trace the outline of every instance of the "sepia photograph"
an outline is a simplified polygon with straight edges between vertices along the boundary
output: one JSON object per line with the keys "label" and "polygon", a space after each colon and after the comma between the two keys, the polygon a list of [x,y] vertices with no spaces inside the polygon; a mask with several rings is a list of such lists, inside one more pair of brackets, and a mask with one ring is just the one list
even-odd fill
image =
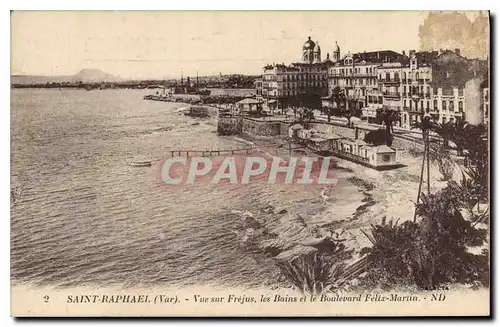
{"label": "sepia photograph", "polygon": [[490,60],[490,11],[11,11],[10,116],[10,263],[11,315],[15,317],[255,317],[490,316]]}

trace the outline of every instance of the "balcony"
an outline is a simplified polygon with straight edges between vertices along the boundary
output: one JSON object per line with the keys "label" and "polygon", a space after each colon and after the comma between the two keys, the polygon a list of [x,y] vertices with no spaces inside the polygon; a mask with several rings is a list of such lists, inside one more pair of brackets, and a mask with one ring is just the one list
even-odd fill
{"label": "balcony", "polygon": [[381,81],[383,82],[381,83],[388,84],[398,84],[400,83],[400,79],[386,79]]}
{"label": "balcony", "polygon": [[400,98],[400,93],[394,92],[383,92],[383,96],[387,98]]}
{"label": "balcony", "polygon": [[407,108],[407,110],[404,110],[411,114],[424,114],[424,110],[422,109],[411,108]]}

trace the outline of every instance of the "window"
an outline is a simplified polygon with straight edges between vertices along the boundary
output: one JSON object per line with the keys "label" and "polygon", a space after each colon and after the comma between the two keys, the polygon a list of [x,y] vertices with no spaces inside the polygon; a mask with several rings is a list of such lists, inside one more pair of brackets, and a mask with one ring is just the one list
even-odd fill
{"label": "window", "polygon": [[407,94],[406,93],[406,86],[403,86],[403,95]]}
{"label": "window", "polygon": [[437,100],[434,100],[433,102],[433,106],[434,110],[438,110],[438,104]]}
{"label": "window", "polygon": [[388,71],[386,74],[386,81],[389,81],[390,79],[390,74]]}
{"label": "window", "polygon": [[454,105],[453,101],[449,101],[449,110],[452,111],[454,110]]}
{"label": "window", "polygon": [[382,158],[384,162],[389,162],[390,160],[390,155],[383,155],[383,158]]}
{"label": "window", "polygon": [[394,77],[396,81],[399,80],[399,73],[397,72],[395,72]]}
{"label": "window", "polygon": [[406,108],[407,107],[406,103],[406,99],[404,99],[403,102],[403,107]]}
{"label": "window", "polygon": [[461,101],[459,101],[458,105],[459,109],[459,113],[460,111],[462,114],[463,110],[463,102]]}
{"label": "window", "polygon": [[446,110],[446,101],[443,100],[442,103],[442,110]]}
{"label": "window", "polygon": [[416,76],[415,79],[418,80],[419,78],[419,73],[417,72],[415,76]]}
{"label": "window", "polygon": [[403,72],[403,80],[406,80],[407,76],[406,77],[406,72]]}
{"label": "window", "polygon": [[426,101],[426,109],[429,110],[430,108],[430,102],[428,101]]}

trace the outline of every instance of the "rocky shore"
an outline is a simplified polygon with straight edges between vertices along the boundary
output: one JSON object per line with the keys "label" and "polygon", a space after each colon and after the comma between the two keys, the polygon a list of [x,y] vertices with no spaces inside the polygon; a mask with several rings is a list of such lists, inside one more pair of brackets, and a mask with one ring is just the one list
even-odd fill
{"label": "rocky shore", "polygon": [[[378,171],[360,166],[348,161],[335,158],[335,175],[339,182],[334,186],[324,187],[322,191],[311,197],[306,197],[291,202],[284,200],[282,205],[271,205],[251,211],[233,211],[234,215],[244,220],[245,224],[242,234],[247,242],[257,249],[266,253],[278,261],[289,261],[302,255],[329,249],[338,250],[338,246],[344,247],[347,262],[352,263],[360,259],[359,250],[372,245],[362,230],[369,232],[370,225],[380,223],[383,217],[401,221],[412,220],[419,179],[419,164],[421,159],[403,151],[400,158],[407,166],[391,171]],[[279,138],[267,137],[254,137],[244,136],[245,141],[253,143],[262,148],[267,155],[275,155],[287,158],[289,154],[288,143]],[[434,177],[431,186],[433,192],[444,187],[447,183]],[[294,151],[293,156],[315,155],[306,150]],[[437,168],[433,163],[431,175],[440,176]]]}

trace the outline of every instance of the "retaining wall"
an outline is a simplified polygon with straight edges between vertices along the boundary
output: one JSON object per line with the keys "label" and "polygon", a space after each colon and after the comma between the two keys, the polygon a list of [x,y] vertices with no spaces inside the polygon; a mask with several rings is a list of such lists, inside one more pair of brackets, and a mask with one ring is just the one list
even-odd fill
{"label": "retaining wall", "polygon": [[[268,120],[264,120],[240,116],[218,117],[218,127],[217,131],[219,135],[233,135],[246,134],[252,136],[288,136],[288,129],[293,123],[288,121]],[[343,137],[355,139],[357,135],[357,139],[364,140],[365,134],[374,129],[367,129],[359,127],[351,128],[335,123],[321,122],[316,121],[308,123],[306,128],[314,128],[320,131],[334,133]],[[399,137],[395,135],[393,141],[392,146],[399,149],[408,150],[412,148],[416,148],[423,149],[423,143],[409,138]]]}

